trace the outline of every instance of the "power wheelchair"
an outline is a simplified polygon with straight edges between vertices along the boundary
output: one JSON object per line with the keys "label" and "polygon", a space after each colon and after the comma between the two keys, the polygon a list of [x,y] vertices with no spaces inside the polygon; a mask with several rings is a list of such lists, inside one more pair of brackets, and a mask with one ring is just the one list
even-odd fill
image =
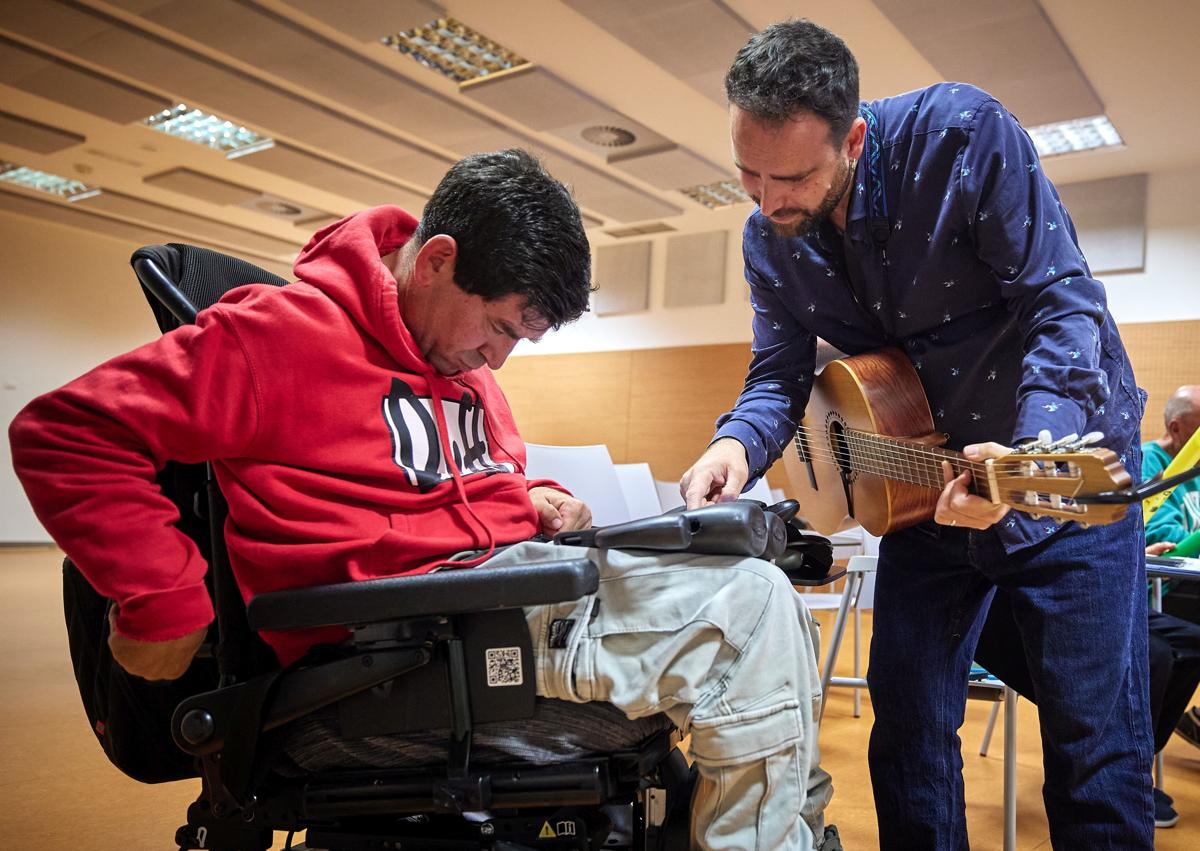
{"label": "power wheelchair", "polygon": [[[399,849],[637,849],[665,851],[687,848],[693,771],[676,747],[679,736],[665,718],[627,730],[619,749],[544,764],[510,758],[474,759],[472,747],[478,731],[533,717],[549,702],[535,697],[531,644],[522,608],[585,596],[598,588],[598,569],[585,558],[492,570],[478,568],[263,594],[244,604],[230,568],[223,537],[226,508],[209,466],[171,463],[160,473],[159,484],[180,510],[180,528],[197,542],[210,565],[208,580],[217,616],[199,656],[184,678],[163,686],[125,675],[106,655],[106,605],[68,559],[63,568],[72,654],[90,722],[113,763],[133,778],[150,782],[200,776],[202,788],[175,837],[180,850],[263,851],[272,845],[274,831],[288,832],[287,847],[344,851]],[[795,503],[771,508],[743,503],[560,536],[562,543],[755,554],[774,559],[800,585],[836,580],[826,539],[803,534],[794,521]],[[249,283],[287,284],[284,280],[243,261],[202,248],[177,244],[139,248],[131,260],[163,333],[189,322],[231,288]],[[305,770],[287,752],[300,723],[317,715],[347,739],[415,737],[443,742],[432,761]],[[306,628],[343,625],[351,636],[343,645],[319,648],[283,671],[256,631]],[[293,832],[307,831],[303,845],[291,846]]]}

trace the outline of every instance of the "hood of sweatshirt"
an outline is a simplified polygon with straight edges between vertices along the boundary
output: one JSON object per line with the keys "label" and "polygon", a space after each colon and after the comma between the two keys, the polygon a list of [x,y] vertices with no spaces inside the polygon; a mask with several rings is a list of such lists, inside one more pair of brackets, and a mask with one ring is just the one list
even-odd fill
{"label": "hood of sweatshirt", "polygon": [[293,267],[297,278],[322,291],[341,306],[357,324],[388,351],[402,367],[427,374],[432,370],[401,321],[396,280],[381,258],[399,249],[412,237],[419,221],[401,209],[393,206],[381,206],[357,213],[329,225],[315,233],[299,254]]}

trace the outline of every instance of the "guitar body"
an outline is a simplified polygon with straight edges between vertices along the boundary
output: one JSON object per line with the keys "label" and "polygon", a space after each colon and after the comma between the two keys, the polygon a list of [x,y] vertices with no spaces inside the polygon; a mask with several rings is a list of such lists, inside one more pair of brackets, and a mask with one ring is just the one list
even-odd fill
{"label": "guitar body", "polygon": [[797,439],[784,450],[783,459],[791,488],[789,494],[799,501],[801,515],[821,534],[831,534],[843,526],[848,515],[872,534],[879,536],[932,518],[940,490],[933,489],[862,473],[841,462],[848,452],[844,429],[883,435],[938,446],[946,439],[934,429],[930,409],[913,365],[899,349],[889,348],[830,362],[816,378]]}

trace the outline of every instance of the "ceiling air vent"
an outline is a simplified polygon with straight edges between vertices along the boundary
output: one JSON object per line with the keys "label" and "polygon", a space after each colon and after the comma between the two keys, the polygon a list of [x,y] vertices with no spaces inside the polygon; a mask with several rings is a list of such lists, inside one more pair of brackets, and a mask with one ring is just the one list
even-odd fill
{"label": "ceiling air vent", "polygon": [[593,125],[583,128],[580,132],[580,136],[586,141],[594,145],[611,148],[622,147],[633,144],[636,140],[636,136],[630,131],[620,127],[608,125]]}

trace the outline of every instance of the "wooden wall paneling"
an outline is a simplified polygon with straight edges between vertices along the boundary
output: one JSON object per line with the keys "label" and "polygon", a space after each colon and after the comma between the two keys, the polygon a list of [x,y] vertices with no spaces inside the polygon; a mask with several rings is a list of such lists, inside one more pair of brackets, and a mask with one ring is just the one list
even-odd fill
{"label": "wooden wall paneling", "polygon": [[632,461],[649,461],[656,479],[667,480],[679,478],[711,440],[716,418],[732,406],[742,387],[750,356],[749,343],[736,344],[642,350],[634,352],[630,400],[629,455]]}
{"label": "wooden wall paneling", "polygon": [[1154,439],[1162,435],[1164,429],[1162,418],[1165,402],[1180,385],[1200,383],[1200,319],[1170,322],[1132,323],[1120,326],[1120,331],[1130,358],[1138,384],[1149,393],[1145,417],[1142,423],[1142,441]]}
{"label": "wooden wall paneling", "polygon": [[629,391],[632,351],[560,355],[511,357],[496,376],[510,403],[521,435],[527,442],[557,445],[607,444],[615,463],[625,463],[627,454],[629,410]]}

